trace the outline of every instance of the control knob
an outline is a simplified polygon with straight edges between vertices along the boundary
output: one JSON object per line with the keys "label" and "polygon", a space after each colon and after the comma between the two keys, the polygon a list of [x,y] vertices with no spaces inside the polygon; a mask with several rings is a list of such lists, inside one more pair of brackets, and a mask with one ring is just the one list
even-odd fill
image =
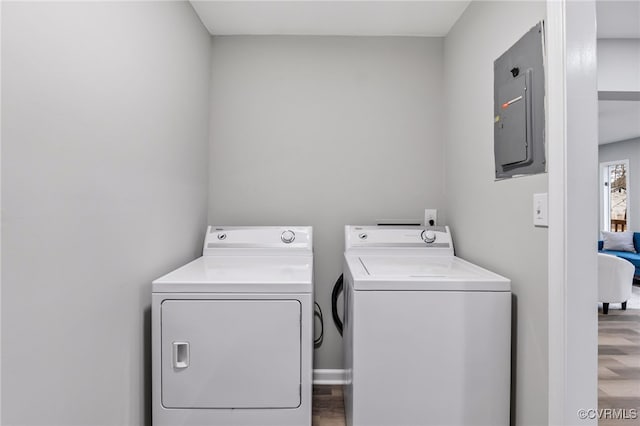
{"label": "control knob", "polygon": [[428,244],[433,243],[436,239],[436,235],[434,231],[430,230],[425,230],[421,232],[421,237],[424,242]]}
{"label": "control knob", "polygon": [[288,244],[293,242],[295,239],[295,234],[294,232],[290,230],[285,230],[281,235],[281,239],[284,243]]}

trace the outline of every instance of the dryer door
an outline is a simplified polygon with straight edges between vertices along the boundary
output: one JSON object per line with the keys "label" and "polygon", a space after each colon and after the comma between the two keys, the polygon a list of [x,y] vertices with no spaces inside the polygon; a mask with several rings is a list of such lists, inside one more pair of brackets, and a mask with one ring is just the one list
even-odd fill
{"label": "dryer door", "polygon": [[301,304],[296,300],[228,300],[202,300],[166,300],[161,304],[162,368],[162,403],[165,408],[295,408],[300,405],[301,353]]}

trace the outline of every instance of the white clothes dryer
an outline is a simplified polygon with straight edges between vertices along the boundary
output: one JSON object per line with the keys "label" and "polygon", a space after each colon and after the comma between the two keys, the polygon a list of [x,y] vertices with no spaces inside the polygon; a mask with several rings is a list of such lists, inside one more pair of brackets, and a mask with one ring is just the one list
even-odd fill
{"label": "white clothes dryer", "polygon": [[210,226],[206,233],[203,256],[152,282],[152,401],[154,426],[200,426],[204,425],[247,426],[311,426],[312,389],[313,317],[313,263],[311,227],[222,227]]}
{"label": "white clothes dryer", "polygon": [[510,280],[454,256],[453,245],[448,227],[389,227],[347,226],[345,231],[346,243],[344,275],[344,362],[346,370],[345,407],[348,426],[508,426],[510,417],[511,303]]}

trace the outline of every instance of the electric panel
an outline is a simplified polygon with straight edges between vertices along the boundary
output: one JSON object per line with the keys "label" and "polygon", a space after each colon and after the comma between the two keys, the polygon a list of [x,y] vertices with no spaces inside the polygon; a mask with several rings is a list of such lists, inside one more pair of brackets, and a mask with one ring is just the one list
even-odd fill
{"label": "electric panel", "polygon": [[545,92],[544,61],[544,23],[540,22],[532,28],[509,49],[494,61],[494,150],[496,179],[502,179],[520,175],[541,173],[546,171],[545,146],[545,108],[544,104]]}

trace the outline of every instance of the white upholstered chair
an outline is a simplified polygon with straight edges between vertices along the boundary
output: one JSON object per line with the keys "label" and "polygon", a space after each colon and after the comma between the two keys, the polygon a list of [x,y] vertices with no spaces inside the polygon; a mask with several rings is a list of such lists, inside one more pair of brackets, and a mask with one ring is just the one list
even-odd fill
{"label": "white upholstered chair", "polygon": [[606,254],[598,253],[598,275],[599,301],[603,303],[603,314],[608,314],[609,303],[622,303],[622,310],[626,309],[626,303],[631,298],[633,281],[635,267],[628,261],[618,257]]}

